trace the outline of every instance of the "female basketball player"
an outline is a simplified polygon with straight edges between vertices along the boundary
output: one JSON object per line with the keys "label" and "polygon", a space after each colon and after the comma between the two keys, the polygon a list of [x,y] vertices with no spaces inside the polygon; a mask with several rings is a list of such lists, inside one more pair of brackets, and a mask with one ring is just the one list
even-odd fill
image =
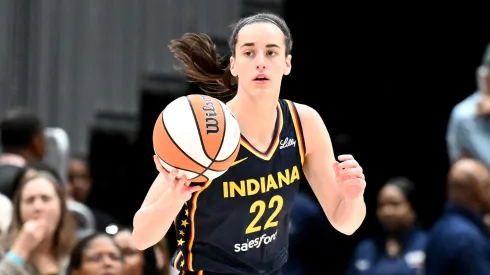
{"label": "female basketball player", "polygon": [[279,274],[281,266],[287,261],[288,231],[288,216],[299,185],[299,169],[303,170],[326,215],[333,226],[342,233],[349,235],[356,231],[364,219],[366,210],[363,198],[365,183],[362,169],[351,155],[338,156],[339,163],[335,160],[329,134],[319,114],[308,106],[279,99],[282,76],[290,74],[292,41],[290,32],[284,20],[275,15],[261,13],[242,19],[236,24],[230,39],[230,66],[222,68],[210,37],[202,34],[186,34],[179,40],[173,40],[169,49],[184,63],[183,72],[211,95],[233,97],[227,104],[238,120],[242,136],[240,150],[234,165],[224,174],[218,178],[199,186],[195,186],[182,177],[177,178],[177,171],[167,172],[155,157],[155,163],[160,173],[151,187],[139,211],[135,214],[133,237],[138,249],[144,249],[157,243],[166,233],[173,220],[177,229],[178,250],[173,259],[173,265],[184,274]]}

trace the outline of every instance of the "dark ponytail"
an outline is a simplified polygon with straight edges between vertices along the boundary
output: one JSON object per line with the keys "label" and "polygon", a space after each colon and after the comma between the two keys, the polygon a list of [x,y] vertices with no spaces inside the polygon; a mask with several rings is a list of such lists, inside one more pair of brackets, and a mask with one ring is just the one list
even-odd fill
{"label": "dark ponytail", "polygon": [[172,40],[169,46],[170,50],[178,60],[182,61],[183,67],[179,68],[187,77],[208,95],[224,100],[228,100],[235,96],[237,89],[237,82],[234,76],[231,74],[229,66],[223,66],[223,58],[217,53],[215,44],[209,36],[204,34],[186,33],[179,39]]}

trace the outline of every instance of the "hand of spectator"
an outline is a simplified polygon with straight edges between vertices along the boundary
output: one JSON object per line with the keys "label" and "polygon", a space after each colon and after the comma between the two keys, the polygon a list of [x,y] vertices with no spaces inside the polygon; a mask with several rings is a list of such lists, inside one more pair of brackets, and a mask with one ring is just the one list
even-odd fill
{"label": "hand of spectator", "polygon": [[37,248],[37,247],[46,236],[46,225],[44,219],[37,219],[25,222],[14,243],[11,249],[11,251],[24,260],[25,260],[30,256],[31,252]]}

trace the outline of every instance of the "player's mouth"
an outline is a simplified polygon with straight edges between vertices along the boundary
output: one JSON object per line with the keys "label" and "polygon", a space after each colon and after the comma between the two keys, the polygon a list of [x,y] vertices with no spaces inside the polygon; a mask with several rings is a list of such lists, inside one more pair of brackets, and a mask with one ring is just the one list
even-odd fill
{"label": "player's mouth", "polygon": [[267,83],[267,82],[271,80],[267,77],[268,76],[264,74],[260,74],[256,76],[255,77],[253,80],[254,83],[261,84]]}

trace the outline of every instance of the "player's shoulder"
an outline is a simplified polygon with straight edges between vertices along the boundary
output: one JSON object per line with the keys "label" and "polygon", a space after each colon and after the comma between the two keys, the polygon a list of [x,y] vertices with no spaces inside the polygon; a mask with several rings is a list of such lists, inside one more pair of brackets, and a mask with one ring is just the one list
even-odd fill
{"label": "player's shoulder", "polygon": [[282,99],[287,102],[288,102],[293,105],[296,109],[298,113],[298,115],[302,121],[305,120],[317,119],[321,117],[320,116],[319,114],[315,109],[308,105],[292,101],[287,99]]}

